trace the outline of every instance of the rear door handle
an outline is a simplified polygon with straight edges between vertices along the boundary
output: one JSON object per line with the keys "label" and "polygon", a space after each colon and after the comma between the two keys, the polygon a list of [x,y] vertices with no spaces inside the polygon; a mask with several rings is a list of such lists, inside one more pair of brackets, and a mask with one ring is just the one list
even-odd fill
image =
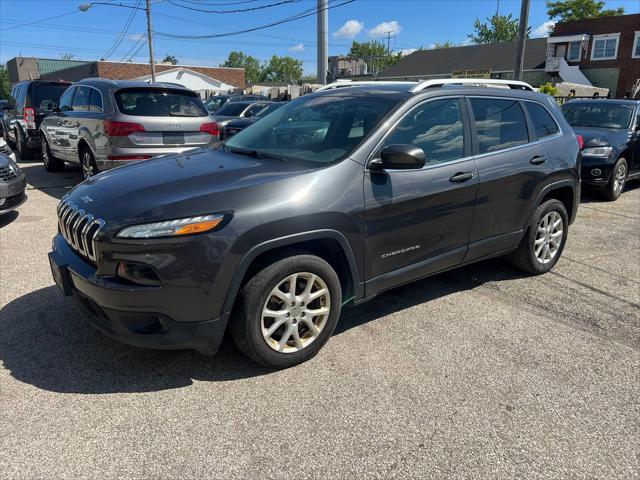
{"label": "rear door handle", "polygon": [[530,161],[531,164],[536,165],[542,164],[546,162],[546,157],[544,156],[540,156],[536,155],[538,156],[534,156]]}
{"label": "rear door handle", "polygon": [[473,178],[473,174],[470,172],[459,172],[449,178],[449,181],[455,183],[459,183],[464,182]]}

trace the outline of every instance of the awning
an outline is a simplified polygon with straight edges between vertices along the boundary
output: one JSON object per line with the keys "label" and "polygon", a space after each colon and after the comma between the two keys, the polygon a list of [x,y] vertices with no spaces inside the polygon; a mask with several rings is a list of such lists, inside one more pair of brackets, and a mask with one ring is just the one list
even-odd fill
{"label": "awning", "polygon": [[589,34],[576,34],[578,35],[565,36],[561,36],[547,37],[547,43],[550,44],[558,43],[581,42],[589,39]]}

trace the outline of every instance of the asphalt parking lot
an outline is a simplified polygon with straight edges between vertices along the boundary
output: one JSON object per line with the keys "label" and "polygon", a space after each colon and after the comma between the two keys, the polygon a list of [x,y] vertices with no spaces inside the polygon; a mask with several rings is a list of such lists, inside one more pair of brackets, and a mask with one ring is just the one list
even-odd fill
{"label": "asphalt parking lot", "polygon": [[487,261],[388,292],[368,304],[344,311],[335,335],[315,359],[293,369],[274,372],[254,366],[227,341],[216,357],[208,358],[193,352],[163,352],[143,350],[118,344],[95,331],[53,285],[46,255],[56,228],[55,208],[60,197],[80,179],[80,172],[47,173],[39,162],[21,162],[30,182],[29,199],[17,212],[0,217],[0,475],[3,479],[60,478],[204,478],[208,479],[317,478],[530,478],[628,479],[640,476],[640,183],[632,183],[615,204],[584,197],[562,259],[552,273],[534,278],[520,275],[502,259]]}

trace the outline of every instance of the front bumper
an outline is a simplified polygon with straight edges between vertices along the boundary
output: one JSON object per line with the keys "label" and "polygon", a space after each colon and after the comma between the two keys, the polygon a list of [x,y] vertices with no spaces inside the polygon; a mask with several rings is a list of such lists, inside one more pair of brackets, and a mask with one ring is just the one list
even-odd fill
{"label": "front bumper", "polygon": [[24,173],[20,173],[17,177],[7,181],[0,181],[0,212],[3,212],[15,209],[24,203],[28,199],[25,193],[26,187],[26,177]]}
{"label": "front bumper", "polygon": [[589,187],[596,187],[601,188],[606,186],[609,182],[615,161],[613,162],[606,158],[582,157],[581,173],[581,177],[583,185]]}
{"label": "front bumper", "polygon": [[179,310],[179,305],[168,308],[163,287],[150,287],[136,286],[96,276],[96,268],[79,257],[69,246],[60,234],[53,239],[53,250],[49,255],[54,277],[65,294],[72,297],[80,309],[97,329],[106,335],[123,343],[139,347],[158,349],[193,349],[205,354],[214,354],[217,350],[224,334],[229,314],[224,314],[217,318],[198,321],[180,321],[172,316],[174,311]]}

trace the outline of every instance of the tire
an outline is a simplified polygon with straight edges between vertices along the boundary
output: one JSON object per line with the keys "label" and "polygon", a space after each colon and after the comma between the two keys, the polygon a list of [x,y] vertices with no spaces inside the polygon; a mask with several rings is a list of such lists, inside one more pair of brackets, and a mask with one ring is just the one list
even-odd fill
{"label": "tire", "polygon": [[[517,268],[531,274],[536,275],[546,273],[552,269],[558,261],[563,251],[567,237],[569,224],[567,211],[563,203],[557,200],[553,199],[542,203],[534,212],[530,226],[517,249],[512,256],[512,261]],[[561,224],[557,224],[557,220],[561,220]]]}
{"label": "tire", "polygon": [[[313,255],[295,254],[277,261],[257,272],[241,289],[229,327],[232,338],[240,350],[250,358],[261,365],[273,368],[288,368],[306,361],[314,357],[331,336],[339,319],[342,300],[341,284],[335,271],[326,261]],[[297,275],[295,300],[290,297],[291,278]],[[321,295],[305,303],[304,297],[311,281],[310,296]],[[263,316],[263,309],[273,312],[281,312],[276,317]],[[310,315],[308,311],[323,312],[322,314]],[[277,288],[279,297],[273,293]],[[316,327],[312,331],[311,324]]]}
{"label": "tire", "polygon": [[15,146],[14,142],[10,139],[7,129],[3,129],[3,137],[6,142],[9,146],[13,148]]}
{"label": "tire", "polygon": [[64,170],[65,165],[63,161],[53,156],[50,149],[47,140],[43,135],[42,140],[42,157],[44,166],[47,171],[52,172],[58,172]]}
{"label": "tire", "polygon": [[628,174],[628,164],[625,158],[619,158],[614,166],[612,170],[611,178],[609,182],[602,193],[603,199],[610,201],[614,201],[618,199],[623,191],[625,186]]}
{"label": "tire", "polygon": [[15,130],[16,145],[17,151],[18,149],[18,154],[21,160],[28,160],[33,158],[33,151],[28,147],[24,138],[20,134],[18,130]]}
{"label": "tire", "polygon": [[99,173],[94,157],[90,149],[85,146],[80,151],[80,161],[82,169],[83,177],[85,180]]}

